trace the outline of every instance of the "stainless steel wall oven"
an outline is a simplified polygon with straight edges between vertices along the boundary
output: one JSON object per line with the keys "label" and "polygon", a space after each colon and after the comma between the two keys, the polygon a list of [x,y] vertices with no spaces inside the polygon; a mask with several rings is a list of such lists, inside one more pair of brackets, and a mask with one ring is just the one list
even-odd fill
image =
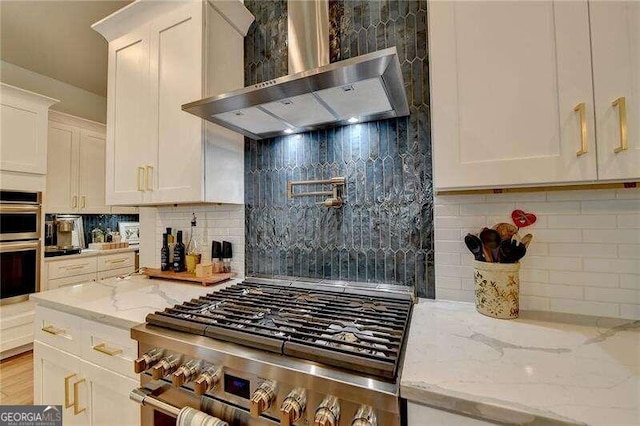
{"label": "stainless steel wall oven", "polygon": [[28,299],[29,294],[39,291],[41,247],[41,192],[29,192],[0,190],[0,304],[6,304],[20,302]]}

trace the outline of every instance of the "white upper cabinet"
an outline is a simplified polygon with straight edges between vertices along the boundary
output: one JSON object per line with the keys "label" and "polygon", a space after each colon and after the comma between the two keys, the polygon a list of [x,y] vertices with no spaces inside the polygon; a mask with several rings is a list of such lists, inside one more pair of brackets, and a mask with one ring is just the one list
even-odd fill
{"label": "white upper cabinet", "polygon": [[45,213],[68,213],[72,212],[87,213],[110,213],[110,207],[105,204],[105,166],[106,144],[105,128],[103,124],[58,112],[52,111],[49,115],[49,121],[46,187],[44,198]]}
{"label": "white upper cabinet", "polygon": [[605,180],[636,179],[640,178],[640,1],[595,1],[590,3],[590,10],[596,119],[598,150],[598,170],[599,178]]}
{"label": "white upper cabinet", "polygon": [[58,101],[54,99],[8,85],[0,82],[0,170],[5,171],[45,175],[47,171],[47,128],[49,107]]}
{"label": "white upper cabinet", "polygon": [[243,87],[243,38],[253,18],[240,1],[220,2],[135,2],[92,26],[109,40],[108,109],[107,126],[107,173],[106,198],[109,205],[137,205],[210,202],[244,203],[244,156],[242,136],[225,130],[182,111],[182,104]]}
{"label": "white upper cabinet", "polygon": [[[640,142],[631,140],[638,124],[638,24],[638,3],[590,2],[585,1],[460,2],[429,2],[432,127],[434,181],[436,189],[492,188],[586,182],[594,182],[600,179],[637,179],[640,162]],[[611,101],[624,96],[626,100],[629,150],[618,154],[618,164],[602,156],[605,150],[612,152],[618,144],[618,109]],[[621,160],[624,155],[635,160]],[[611,134],[604,140],[603,131]]]}

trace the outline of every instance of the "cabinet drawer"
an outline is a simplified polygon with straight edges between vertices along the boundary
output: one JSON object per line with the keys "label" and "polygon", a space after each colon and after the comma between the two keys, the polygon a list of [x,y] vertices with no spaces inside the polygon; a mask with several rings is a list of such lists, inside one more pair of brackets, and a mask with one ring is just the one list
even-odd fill
{"label": "cabinet drawer", "polygon": [[100,280],[115,277],[126,275],[133,272],[135,268],[133,267],[135,266],[130,266],[128,267],[121,268],[105,271],[99,271],[97,275],[98,280]]}
{"label": "cabinet drawer", "polygon": [[80,353],[81,323],[77,316],[61,312],[40,306],[36,306],[35,323],[35,340],[40,341],[49,345],[77,355],[81,354]]}
{"label": "cabinet drawer", "polygon": [[137,356],[137,342],[130,338],[130,331],[88,320],[82,320],[82,334],[81,353],[83,359],[110,370],[125,376],[137,379],[138,375],[133,372],[133,362]]}
{"label": "cabinet drawer", "polygon": [[85,274],[69,277],[48,280],[47,285],[47,290],[51,290],[71,285],[77,284],[84,283],[96,280],[96,273],[88,273],[90,274]]}
{"label": "cabinet drawer", "polygon": [[127,252],[125,253],[120,253],[107,255],[103,255],[98,257],[98,266],[97,264],[98,271],[106,271],[116,269],[120,269],[126,267],[133,267],[135,262],[135,252]]}
{"label": "cabinet drawer", "polygon": [[74,276],[85,274],[94,273],[97,271],[97,259],[94,255],[93,257],[83,257],[74,259],[48,262],[48,278],[49,280]]}

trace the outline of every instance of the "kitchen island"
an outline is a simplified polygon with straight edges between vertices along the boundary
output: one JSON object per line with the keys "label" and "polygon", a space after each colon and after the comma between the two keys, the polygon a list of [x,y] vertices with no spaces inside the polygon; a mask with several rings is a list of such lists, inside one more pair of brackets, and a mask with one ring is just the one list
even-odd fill
{"label": "kitchen island", "polygon": [[133,364],[138,352],[137,342],[130,337],[130,328],[145,321],[146,314],[204,295],[233,284],[239,280],[230,280],[215,286],[207,287],[166,280],[152,280],[140,275],[134,275],[121,278],[113,278],[73,285],[31,295],[31,301],[35,303],[34,380],[34,400],[36,404],[63,405],[64,424],[78,424],[89,425],[112,424],[107,420],[113,418],[119,425],[139,425],[139,406],[128,398],[130,391],[139,386],[139,376],[133,372]]}
{"label": "kitchen island", "polygon": [[479,425],[496,423],[560,425],[565,424],[640,425],[640,321],[535,312],[521,312],[521,318],[514,320],[497,320],[477,313],[473,304],[422,299],[414,308],[401,380],[401,396],[408,400],[409,425],[438,424]]}

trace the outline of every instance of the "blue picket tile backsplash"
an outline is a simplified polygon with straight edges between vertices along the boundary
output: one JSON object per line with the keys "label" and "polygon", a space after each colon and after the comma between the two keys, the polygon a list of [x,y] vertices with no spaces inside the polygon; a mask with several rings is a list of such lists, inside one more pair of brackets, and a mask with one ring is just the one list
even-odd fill
{"label": "blue picket tile backsplash", "polygon": [[[415,285],[421,297],[434,297],[433,238],[433,203],[429,109],[428,70],[426,43],[426,1],[330,1],[330,57],[333,62],[392,46],[397,48],[405,82],[411,113],[409,117],[353,125],[258,141],[245,140],[246,274],[287,275]],[[245,5],[257,18],[245,40],[245,86],[287,75],[287,1],[245,0]],[[305,197],[289,200],[286,196],[286,181],[325,179],[335,176],[346,176],[345,203],[341,209],[330,209],[316,204],[323,197]]]}

